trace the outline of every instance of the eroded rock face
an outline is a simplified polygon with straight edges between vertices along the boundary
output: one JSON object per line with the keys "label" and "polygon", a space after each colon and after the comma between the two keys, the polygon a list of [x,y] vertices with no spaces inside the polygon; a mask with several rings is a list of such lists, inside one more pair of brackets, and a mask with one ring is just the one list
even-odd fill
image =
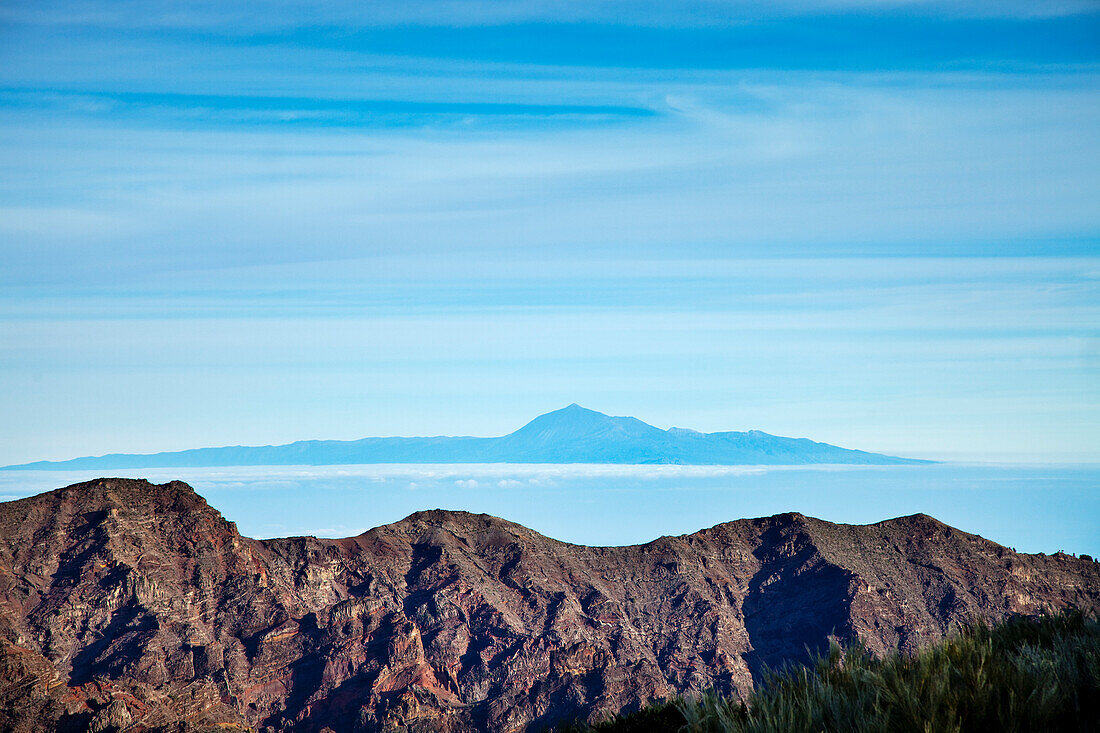
{"label": "eroded rock face", "polygon": [[727,523],[697,533],[630,547],[594,548],[565,544],[491,516],[431,510],[344,540],[244,538],[186,484],[103,479],[0,505],[0,730],[292,730],[520,731],[579,717],[594,719],[659,698],[710,689],[746,695],[765,666],[775,667],[826,646],[828,638],[860,639],[875,651],[913,648],[943,635],[954,622],[1071,606],[1100,610],[1100,565],[1071,557],[1023,555],[920,515],[864,526],[836,525],[793,514]]}

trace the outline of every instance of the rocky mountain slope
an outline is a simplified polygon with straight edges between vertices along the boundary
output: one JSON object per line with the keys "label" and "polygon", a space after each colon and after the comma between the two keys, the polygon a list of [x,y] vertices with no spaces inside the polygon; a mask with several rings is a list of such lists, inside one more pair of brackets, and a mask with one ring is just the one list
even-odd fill
{"label": "rocky mountain slope", "polygon": [[842,448],[801,438],[778,437],[761,431],[704,433],[680,428],[662,430],[632,417],[613,417],[575,404],[543,415],[508,435],[497,437],[374,437],[351,441],[303,441],[277,446],[240,446],[208,448],[153,454],[116,454],[54,462],[45,461],[2,467],[6,469],[105,470],[163,467],[270,465],[336,465],[386,463],[569,463],[739,465],[859,464],[864,465],[914,464],[930,462]]}
{"label": "rocky mountain slope", "polygon": [[688,536],[665,537],[641,546],[603,548],[568,545],[491,516],[431,510],[345,540],[245,538],[185,484],[103,479],[0,505],[0,731],[204,730],[534,730],[578,715],[592,719],[658,698],[710,688],[737,695],[749,691],[765,667],[800,659],[832,636],[861,639],[873,649],[912,648],[942,635],[953,622],[1072,606],[1100,610],[1100,564],[1067,556],[1023,555],[918,514],[866,526],[836,525],[794,514],[726,523]]}

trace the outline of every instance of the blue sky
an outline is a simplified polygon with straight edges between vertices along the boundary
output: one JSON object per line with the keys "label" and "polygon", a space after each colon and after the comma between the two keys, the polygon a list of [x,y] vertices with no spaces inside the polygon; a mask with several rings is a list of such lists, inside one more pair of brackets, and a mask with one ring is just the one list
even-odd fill
{"label": "blue sky", "polygon": [[747,2],[453,2],[293,3],[9,2],[0,9],[0,443],[0,464],[91,454],[388,434],[500,434],[565,403],[703,430],[753,429],[908,455],[991,460],[1100,461],[1100,5],[1095,2],[935,2],[819,0],[771,3],[766,12]]}

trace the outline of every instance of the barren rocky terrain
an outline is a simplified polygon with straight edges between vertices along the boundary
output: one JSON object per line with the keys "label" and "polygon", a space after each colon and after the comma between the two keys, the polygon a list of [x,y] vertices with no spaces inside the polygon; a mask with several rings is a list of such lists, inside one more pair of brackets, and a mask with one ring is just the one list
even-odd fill
{"label": "barren rocky terrain", "polygon": [[682,537],[664,537],[640,546],[604,548],[565,544],[492,516],[430,510],[348,539],[248,539],[185,484],[103,479],[0,505],[0,731],[282,730],[533,731],[578,716],[592,720],[660,698],[712,688],[727,694],[747,694],[766,668],[800,660],[829,641],[860,639],[873,650],[911,649],[942,636],[956,622],[1068,607],[1100,610],[1100,564],[1066,555],[1025,555],[918,514],[865,526],[838,525],[793,514],[731,522]]}

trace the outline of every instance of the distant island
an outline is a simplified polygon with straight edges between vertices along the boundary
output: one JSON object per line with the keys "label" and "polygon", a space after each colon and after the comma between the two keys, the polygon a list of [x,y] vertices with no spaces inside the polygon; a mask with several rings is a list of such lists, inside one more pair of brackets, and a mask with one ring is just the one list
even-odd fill
{"label": "distant island", "polygon": [[927,461],[852,450],[801,438],[780,437],[759,431],[706,433],[674,427],[665,431],[632,417],[614,417],[573,404],[538,417],[516,431],[502,437],[375,437],[349,441],[325,440],[300,441],[280,446],[237,446],[204,448],[152,454],[114,454],[61,461],[44,461],[8,466],[0,470],[60,470],[267,465],[340,465],[394,463],[557,463],[729,465],[792,465],[815,464],[888,465],[932,463]]}

